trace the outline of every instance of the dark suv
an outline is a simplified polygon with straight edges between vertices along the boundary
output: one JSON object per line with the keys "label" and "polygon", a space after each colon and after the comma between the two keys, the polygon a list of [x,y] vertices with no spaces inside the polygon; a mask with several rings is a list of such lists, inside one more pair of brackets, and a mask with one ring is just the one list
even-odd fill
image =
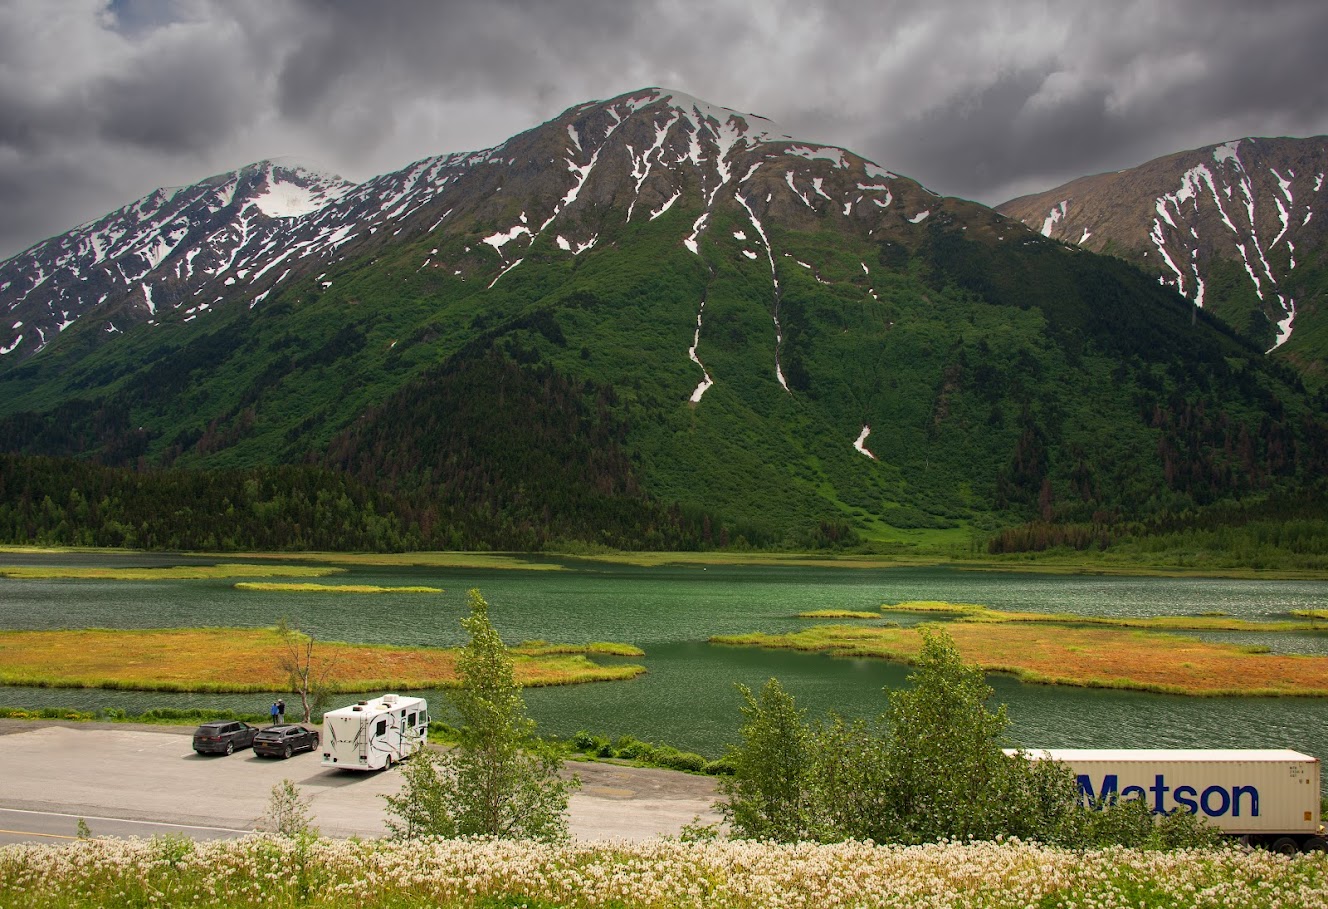
{"label": "dark suv", "polygon": [[198,754],[213,753],[231,754],[237,749],[251,746],[258,730],[246,723],[238,721],[215,721],[201,725],[195,730],[193,738],[193,748]]}
{"label": "dark suv", "polygon": [[318,732],[299,725],[278,725],[265,728],[258,732],[253,741],[255,755],[290,758],[294,752],[304,750],[316,751],[320,738]]}

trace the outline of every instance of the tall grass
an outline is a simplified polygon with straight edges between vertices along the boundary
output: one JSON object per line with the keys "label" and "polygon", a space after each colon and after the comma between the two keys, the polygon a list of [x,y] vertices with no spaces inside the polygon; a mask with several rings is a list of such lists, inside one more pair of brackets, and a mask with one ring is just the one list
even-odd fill
{"label": "tall grass", "polygon": [[0,847],[0,907],[10,909],[65,909],[170,906],[358,907],[380,909],[428,906],[443,909],[550,908],[661,909],[668,907],[715,907],[719,909],[833,909],[868,906],[1021,909],[1028,907],[1192,907],[1198,909],[1321,909],[1328,901],[1328,855],[1288,857],[1255,850],[1153,852],[1116,848],[1075,852],[1019,842],[946,843],[901,848],[850,842],[833,845],[655,841],[641,843],[552,845],[507,841],[436,840],[399,843],[256,835],[237,840],[196,843],[175,836],[143,840],[84,839],[57,846],[15,845]]}

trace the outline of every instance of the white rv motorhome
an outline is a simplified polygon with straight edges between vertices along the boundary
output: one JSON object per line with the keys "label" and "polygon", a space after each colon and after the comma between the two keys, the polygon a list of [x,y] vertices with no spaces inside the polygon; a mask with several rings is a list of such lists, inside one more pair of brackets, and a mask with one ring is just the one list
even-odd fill
{"label": "white rv motorhome", "polygon": [[322,766],[350,770],[373,770],[387,768],[409,756],[426,745],[429,719],[426,699],[417,697],[403,697],[396,694],[385,695],[325,713],[322,740]]}

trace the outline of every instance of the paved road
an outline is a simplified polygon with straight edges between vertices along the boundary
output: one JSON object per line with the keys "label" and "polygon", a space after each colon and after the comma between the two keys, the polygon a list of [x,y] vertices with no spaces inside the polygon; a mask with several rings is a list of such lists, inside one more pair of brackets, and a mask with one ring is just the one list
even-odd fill
{"label": "paved road", "polygon": [[158,822],[128,820],[110,817],[78,815],[46,811],[0,808],[0,844],[23,842],[56,842],[78,839],[78,821],[83,820],[90,836],[133,837],[147,838],[165,834],[184,835],[197,840],[236,838],[251,832],[247,829],[181,825]]}
{"label": "paved road", "polygon": [[[198,756],[192,751],[189,728],[128,727],[111,724],[44,724],[0,720],[0,843],[24,839],[51,843],[73,834],[81,817],[94,834],[147,836],[171,831],[199,838],[240,835],[252,829],[265,812],[273,787],[290,778],[310,800],[315,822],[326,836],[378,836],[385,833],[383,795],[397,793],[402,781],[398,770],[368,774],[324,769],[317,754],[304,753],[287,760],[263,759],[246,749],[231,756]],[[583,788],[571,798],[570,825],[574,838],[589,840],[635,840],[674,834],[697,816],[707,822],[715,820],[713,779],[666,771],[624,767],[607,764],[580,763],[569,766],[582,778]]]}

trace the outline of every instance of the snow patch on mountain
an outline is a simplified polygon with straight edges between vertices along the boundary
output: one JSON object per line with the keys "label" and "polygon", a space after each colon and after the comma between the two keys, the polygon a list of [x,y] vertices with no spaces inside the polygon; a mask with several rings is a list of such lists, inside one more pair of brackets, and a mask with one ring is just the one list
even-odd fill
{"label": "snow patch on mountain", "polygon": [[1046,237],[1051,237],[1052,231],[1056,223],[1066,216],[1068,211],[1068,200],[1064,200],[1057,206],[1052,208],[1048,216],[1044,221],[1041,231],[1042,235]]}
{"label": "snow patch on mountain", "polygon": [[860,453],[873,460],[876,460],[876,456],[866,447],[866,441],[870,433],[870,429],[869,425],[864,424],[858,437],[853,443],[853,448]]}
{"label": "snow patch on mountain", "polygon": [[270,183],[266,192],[254,199],[252,203],[268,216],[278,218],[297,217],[315,211],[322,206],[324,200],[316,195],[313,190],[291,183]]}
{"label": "snow patch on mountain", "polygon": [[689,359],[701,368],[703,376],[702,380],[694,390],[689,398],[690,403],[697,404],[701,401],[703,394],[715,383],[697,354],[697,350],[702,327],[705,301],[703,297],[698,311],[692,346],[688,350]]}
{"label": "snow patch on mountain", "polygon": [[826,160],[841,168],[845,166],[843,157],[844,153],[843,149],[835,147],[819,146],[791,145],[784,150],[786,154],[798,156],[811,160]]}

